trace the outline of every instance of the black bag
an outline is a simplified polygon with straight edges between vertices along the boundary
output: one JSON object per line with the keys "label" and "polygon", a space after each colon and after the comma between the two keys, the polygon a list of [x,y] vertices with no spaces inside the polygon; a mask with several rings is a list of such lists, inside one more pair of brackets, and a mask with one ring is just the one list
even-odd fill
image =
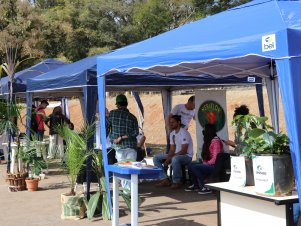
{"label": "black bag", "polygon": [[70,130],[74,130],[74,125],[75,124],[71,123],[69,124],[68,125],[68,126]]}
{"label": "black bag", "polygon": [[30,127],[31,131],[36,133],[38,131],[38,127],[39,125],[36,118],[36,113],[35,109],[33,109],[31,115],[31,123]]}
{"label": "black bag", "polygon": [[142,161],[146,156],[145,149],[139,148],[137,148],[137,156],[136,161]]}

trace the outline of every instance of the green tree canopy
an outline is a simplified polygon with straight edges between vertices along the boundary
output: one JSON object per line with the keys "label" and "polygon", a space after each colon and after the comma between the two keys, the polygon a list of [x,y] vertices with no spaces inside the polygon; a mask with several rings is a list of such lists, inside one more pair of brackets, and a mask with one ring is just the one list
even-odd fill
{"label": "green tree canopy", "polygon": [[[245,2],[249,0],[226,0],[222,1],[204,0],[92,0],[0,0],[0,58],[3,63],[4,51],[4,47],[9,45],[16,46],[20,49],[18,57],[20,60],[29,57],[34,57],[38,62],[43,58],[57,58],[69,61],[75,61],[89,56],[98,54],[149,38],[180,26],[184,24],[203,17],[214,14]],[[28,62],[32,64],[36,62]]]}

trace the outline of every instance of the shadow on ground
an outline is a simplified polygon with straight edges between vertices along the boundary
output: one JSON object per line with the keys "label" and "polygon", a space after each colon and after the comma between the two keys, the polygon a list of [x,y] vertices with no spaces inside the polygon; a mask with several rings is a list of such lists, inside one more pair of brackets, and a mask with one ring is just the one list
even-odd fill
{"label": "shadow on ground", "polygon": [[200,195],[196,192],[188,192],[184,191],[185,185],[183,185],[183,187],[179,189],[173,190],[168,187],[155,187],[156,181],[151,181],[149,182],[145,181],[139,184],[139,195],[140,197],[151,198],[160,196],[164,196],[169,197],[182,203],[189,202],[193,202],[197,200],[201,201],[216,200],[216,196],[213,194]]}
{"label": "shadow on ground", "polygon": [[66,182],[62,182],[60,183],[56,183],[52,184],[54,183],[48,184],[44,184],[40,186],[39,185],[39,190],[51,190],[62,189],[70,187],[70,184]]}
{"label": "shadow on ground", "polygon": [[193,220],[189,220],[178,218],[180,219],[169,220],[165,221],[155,224],[149,224],[149,226],[169,226],[173,225],[190,226],[204,226],[206,225],[195,222]]}

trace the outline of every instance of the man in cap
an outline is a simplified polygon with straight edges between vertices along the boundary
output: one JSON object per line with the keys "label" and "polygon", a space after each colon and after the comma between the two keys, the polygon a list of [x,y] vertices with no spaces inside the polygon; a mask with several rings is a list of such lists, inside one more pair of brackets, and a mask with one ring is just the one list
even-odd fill
{"label": "man in cap", "polygon": [[35,109],[36,115],[35,120],[36,118],[37,126],[37,137],[38,141],[43,141],[44,133],[45,129],[44,128],[44,122],[46,119],[46,114],[44,109],[46,109],[49,104],[47,100],[42,100],[39,106]]}
{"label": "man in cap", "polygon": [[[120,162],[128,159],[132,160],[136,160],[137,154],[136,150],[137,146],[137,138],[136,138],[139,133],[138,123],[137,119],[134,115],[130,113],[128,109],[127,110],[128,102],[126,96],[121,94],[116,97],[116,103],[117,109],[110,111],[109,116],[106,123],[107,131],[109,131],[109,137],[112,143],[112,147],[116,152],[116,158],[118,162]],[[122,186],[127,189],[130,189],[130,183],[122,180]]]}

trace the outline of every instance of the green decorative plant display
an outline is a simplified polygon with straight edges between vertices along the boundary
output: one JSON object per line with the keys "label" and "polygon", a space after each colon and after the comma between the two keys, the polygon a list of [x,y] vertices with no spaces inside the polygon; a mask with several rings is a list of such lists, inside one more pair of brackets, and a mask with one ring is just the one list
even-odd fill
{"label": "green decorative plant display", "polygon": [[94,125],[85,125],[82,129],[81,133],[76,133],[69,128],[67,124],[63,124],[56,127],[58,134],[67,142],[65,147],[66,151],[66,170],[67,170],[70,182],[70,195],[75,195],[75,185],[77,176],[82,168],[84,161],[85,161],[87,152],[89,153],[91,151],[87,151],[87,143],[89,139],[93,136],[94,132]]}
{"label": "green decorative plant display", "polygon": [[92,152],[87,156],[87,158],[91,157],[92,159],[92,168],[96,174],[98,180],[99,186],[99,190],[92,196],[91,197],[89,201],[86,200],[87,210],[87,216],[90,221],[93,217],[100,199],[102,196],[102,208],[101,210],[103,219],[106,220],[112,219],[111,218],[109,206],[107,193],[106,188],[106,183],[103,170],[103,162],[102,153],[100,150],[98,153]]}
{"label": "green decorative plant display", "polygon": [[284,154],[290,154],[289,143],[289,139],[287,135],[282,133],[277,134],[273,131],[273,127],[267,124],[268,117],[261,117],[249,114],[250,115],[239,115],[234,118],[232,124],[235,130],[235,140],[236,146],[235,150],[236,154],[240,155],[241,154],[250,157],[254,154],[275,154],[279,155]]}
{"label": "green decorative plant display", "polygon": [[246,140],[246,146],[244,150],[247,154],[275,154],[279,155],[284,154],[289,154],[290,152],[289,143],[289,139],[286,134],[281,133],[277,134],[272,131],[265,129],[264,129],[255,128],[250,131],[249,136]]}
{"label": "green decorative plant display", "polygon": [[28,168],[29,170],[29,177],[32,178],[39,176],[42,171],[42,169],[45,169],[46,167],[46,163],[43,159],[42,157],[38,157],[37,154],[36,141],[31,141],[29,145],[22,147],[19,148],[18,152],[18,156]]}
{"label": "green decorative plant display", "polygon": [[[90,199],[88,203],[86,200],[87,210],[87,215],[88,219],[92,219],[96,210],[100,198],[102,198],[102,216],[104,220],[108,220],[112,218],[111,217],[109,206],[107,193],[106,186],[106,181],[104,176],[103,159],[102,153],[100,150],[98,153],[92,152],[86,157],[92,156],[92,168],[96,174],[97,177],[99,182],[99,191],[97,191]],[[130,195],[127,195],[131,192],[129,191],[125,191],[124,187],[119,189],[121,190],[120,194],[124,200],[126,204],[129,209],[131,208],[131,199]],[[139,200],[141,204],[141,200],[139,199]]]}

